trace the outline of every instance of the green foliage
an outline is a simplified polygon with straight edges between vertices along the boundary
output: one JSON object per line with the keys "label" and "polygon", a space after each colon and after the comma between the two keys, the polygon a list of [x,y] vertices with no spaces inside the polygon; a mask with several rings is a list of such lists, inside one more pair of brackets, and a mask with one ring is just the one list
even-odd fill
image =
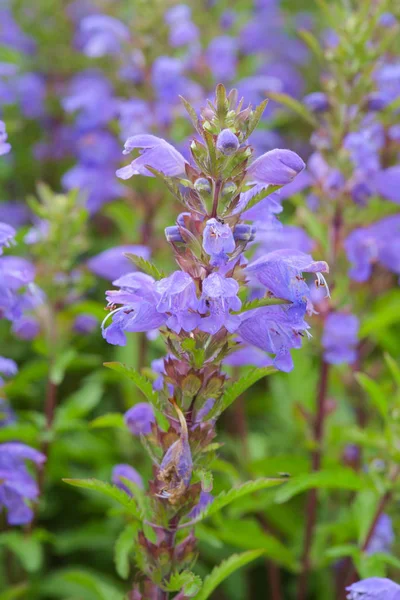
{"label": "green foliage", "polygon": [[135,546],[135,539],[137,532],[137,527],[135,523],[130,523],[121,532],[116,541],[114,549],[114,557],[117,573],[124,579],[128,579],[129,573],[130,555]]}
{"label": "green foliage", "polygon": [[122,364],[117,362],[110,362],[108,363],[104,363],[104,366],[125,376],[132,380],[150,403],[156,405],[157,401],[157,394],[154,392],[151,381],[146,377],[133,368]]}
{"label": "green foliage", "polygon": [[136,502],[122,490],[115,486],[95,479],[63,479],[64,482],[76,487],[98,492],[104,496],[113,499],[125,508],[130,516],[139,519],[141,518]]}
{"label": "green foliage", "polygon": [[186,597],[191,598],[195,596],[199,591],[202,585],[202,581],[200,577],[189,571],[185,570],[184,571],[173,573],[170,578],[168,582],[165,586],[165,590],[171,592],[178,591],[182,591]]}
{"label": "green foliage", "polygon": [[125,255],[131,262],[135,264],[136,267],[145,273],[151,276],[157,280],[161,279],[165,277],[165,275],[162,270],[160,270],[153,264],[142,257],[131,253],[126,253]]}

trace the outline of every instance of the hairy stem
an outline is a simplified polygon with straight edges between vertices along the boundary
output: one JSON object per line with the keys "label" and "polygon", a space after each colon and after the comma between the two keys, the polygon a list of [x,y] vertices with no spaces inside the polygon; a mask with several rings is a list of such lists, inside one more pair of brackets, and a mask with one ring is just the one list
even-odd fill
{"label": "hairy stem", "polygon": [[[318,389],[317,404],[317,412],[314,424],[314,440],[316,447],[312,454],[312,471],[315,472],[319,471],[321,465],[323,452],[322,445],[324,435],[326,408],[327,391],[328,387],[329,364],[322,360]],[[298,600],[304,600],[307,592],[307,587],[308,573],[310,569],[310,554],[316,521],[317,513],[318,494],[316,489],[313,489],[309,492],[306,504],[306,521],[302,560],[302,572],[299,579],[298,596]]]}

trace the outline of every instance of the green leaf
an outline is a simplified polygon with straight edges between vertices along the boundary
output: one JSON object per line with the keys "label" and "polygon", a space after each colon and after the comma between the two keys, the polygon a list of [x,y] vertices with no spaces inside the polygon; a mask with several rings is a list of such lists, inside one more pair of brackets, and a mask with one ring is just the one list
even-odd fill
{"label": "green leaf", "polygon": [[112,428],[125,429],[124,416],[120,413],[108,413],[98,417],[90,422],[89,425],[92,428]]}
{"label": "green leaf", "polygon": [[114,551],[114,559],[117,572],[123,579],[127,579],[129,575],[129,557],[135,545],[135,538],[137,531],[137,524],[130,523],[121,532],[116,541]]}
{"label": "green leaf", "polygon": [[255,368],[239,379],[228,385],[221,400],[215,403],[215,405],[207,416],[207,420],[214,418],[223,412],[242,394],[251,386],[260,379],[277,371],[274,367],[265,367],[263,368]]}
{"label": "green leaf", "polygon": [[178,182],[174,178],[167,176],[153,167],[149,165],[145,165],[147,170],[154,174],[157,178],[161,180],[174,197],[184,205],[184,201],[181,195],[179,188]]}
{"label": "green leaf", "polygon": [[77,355],[77,350],[70,348],[60,355],[55,362],[50,371],[50,379],[54,385],[60,385],[64,378],[65,373],[68,367]]}
{"label": "green leaf", "polygon": [[389,354],[385,353],[384,357],[385,361],[388,366],[390,370],[394,380],[397,386],[400,388],[400,369],[398,364]]}
{"label": "green leaf", "polygon": [[224,491],[217,495],[211,503],[200,513],[199,517],[195,519],[195,522],[199,522],[219,512],[223,508],[235,501],[249,494],[251,494],[261,490],[276,486],[285,482],[287,480],[279,479],[273,479],[261,478],[256,480],[247,482],[237,487],[232,488],[228,491]]}
{"label": "green leaf", "polygon": [[198,593],[201,588],[202,584],[201,578],[190,571],[186,570],[180,572],[176,572],[171,575],[169,582],[165,585],[164,590],[172,592],[179,591],[183,592],[185,596],[190,598],[194,596]]}
{"label": "green leaf", "polygon": [[251,117],[248,128],[246,132],[246,138],[250,136],[257,126],[262,116],[269,101],[268,97],[259,105],[256,107]]}
{"label": "green leaf", "polygon": [[85,416],[98,405],[102,398],[103,394],[103,383],[97,374],[86,379],[82,387],[75,393],[64,401],[64,403],[57,408],[55,420],[55,429],[59,430],[64,428],[68,429],[74,420]]}
{"label": "green leaf", "polygon": [[93,478],[89,479],[69,479],[65,478],[63,481],[68,484],[77,487],[101,493],[103,495],[116,501],[128,510],[131,516],[140,519],[141,516],[136,503],[127,493],[115,486],[110,484]]}
{"label": "green leaf", "polygon": [[308,30],[302,29],[298,31],[298,34],[305,43],[317,58],[321,61],[324,57],[323,50],[317,38]]}
{"label": "green leaf", "polygon": [[200,131],[198,123],[198,118],[196,112],[189,102],[182,96],[179,96],[179,97],[183,104],[187,112],[188,113],[193,125],[198,132],[200,133]]}
{"label": "green leaf", "polygon": [[106,367],[124,375],[133,381],[139,389],[149,401],[153,404],[157,404],[157,394],[154,392],[151,381],[146,377],[133,368],[118,362],[108,362],[104,363]]}
{"label": "green leaf", "polygon": [[232,314],[241,314],[247,311],[262,307],[283,304],[290,304],[290,301],[285,299],[275,298],[258,298],[260,299],[255,299],[251,301],[244,303],[240,311],[233,312]]}
{"label": "green leaf", "polygon": [[138,269],[151,276],[157,280],[161,279],[165,277],[165,273],[161,270],[160,270],[153,264],[142,257],[131,253],[125,253],[124,255],[132,262],[136,265]]}
{"label": "green leaf", "polygon": [[207,600],[218,586],[228,577],[237,570],[263,555],[263,550],[255,550],[233,555],[216,567],[213,570],[206,578],[200,591],[194,598],[196,600]]}
{"label": "green leaf", "polygon": [[43,561],[43,550],[42,545],[39,540],[32,535],[27,536],[20,532],[15,530],[0,534],[0,546],[6,546],[11,552],[17,556],[23,568],[29,573],[37,572],[41,568]]}
{"label": "green leaf", "polygon": [[310,124],[314,128],[318,126],[318,122],[312,114],[302,103],[290,96],[284,93],[276,92],[269,92],[269,98],[283,105],[288,108],[294,112],[305,121]]}
{"label": "green leaf", "polygon": [[123,600],[123,594],[118,592],[113,588],[90,573],[85,571],[76,569],[77,570],[71,570],[63,574],[62,577],[65,581],[74,583],[84,590],[91,593],[99,600]]}
{"label": "green leaf", "polygon": [[354,375],[356,379],[360,385],[368,394],[371,400],[384,419],[386,419],[388,415],[388,400],[387,395],[375,381],[366,375],[359,372]]}
{"label": "green leaf", "polygon": [[361,490],[365,485],[365,480],[362,475],[357,473],[349,468],[341,467],[333,470],[323,470],[318,472],[301,475],[290,479],[284,487],[277,491],[275,499],[276,503],[282,503],[286,502],[295,496],[307,490],[316,488],[321,489]]}
{"label": "green leaf", "polygon": [[28,590],[28,584],[24,583],[11,587],[2,593],[0,593],[0,600],[15,600],[23,596],[27,597],[25,595],[25,594]]}

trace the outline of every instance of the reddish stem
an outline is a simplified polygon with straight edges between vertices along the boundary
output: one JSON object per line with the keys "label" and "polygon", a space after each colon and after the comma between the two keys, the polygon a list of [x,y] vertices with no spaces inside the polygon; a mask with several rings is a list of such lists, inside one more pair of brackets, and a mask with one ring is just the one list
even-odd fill
{"label": "reddish stem", "polygon": [[[314,425],[314,440],[316,447],[312,454],[312,471],[315,472],[319,471],[321,465],[323,452],[322,445],[324,435],[326,410],[326,404],[328,384],[329,364],[322,360],[318,390],[317,403],[317,413]],[[310,554],[317,514],[318,494],[316,489],[311,489],[308,495],[306,506],[306,523],[302,562],[302,572],[299,580],[298,595],[298,600],[305,600],[307,589],[308,573],[310,569]]]}

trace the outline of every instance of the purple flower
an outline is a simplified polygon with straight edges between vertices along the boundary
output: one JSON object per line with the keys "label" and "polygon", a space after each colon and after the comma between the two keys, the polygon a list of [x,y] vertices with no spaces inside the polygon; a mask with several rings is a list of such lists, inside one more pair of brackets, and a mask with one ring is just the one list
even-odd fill
{"label": "purple flower", "polygon": [[307,95],[303,100],[304,103],[312,112],[319,113],[327,111],[329,108],[329,101],[325,93],[319,92],[315,92]]}
{"label": "purple flower", "polygon": [[124,416],[125,424],[133,435],[147,435],[151,433],[153,423],[155,423],[155,417],[153,408],[150,403],[142,402],[135,405],[126,412]]}
{"label": "purple flower", "polygon": [[299,174],[305,167],[305,162],[294,152],[289,150],[275,149],[264,154],[255,160],[250,166],[247,171],[248,178],[255,183],[271,185],[284,185],[291,182],[297,174]]}
{"label": "purple flower", "polygon": [[385,12],[380,15],[379,21],[379,25],[386,28],[392,27],[397,24],[397,20],[396,16],[389,12]]}
{"label": "purple flower", "polygon": [[91,129],[101,125],[106,124],[115,116],[117,105],[111,85],[104,75],[96,71],[91,70],[80,73],[73,78],[66,94],[62,102],[64,108],[67,113],[79,112],[78,125],[83,129]]}
{"label": "purple flower", "polygon": [[21,108],[21,111],[24,116],[29,119],[37,119],[43,117],[45,113],[46,86],[44,78],[35,73],[31,72],[32,73],[25,73],[17,77],[14,82],[14,86],[16,97]]}
{"label": "purple flower", "polygon": [[180,438],[173,443],[166,452],[162,460],[158,474],[159,480],[165,484],[162,489],[160,496],[164,498],[168,498],[171,504],[175,503],[185,491],[189,485],[191,480],[193,464],[188,438],[187,430],[183,430]]}
{"label": "purple flower", "polygon": [[40,325],[36,318],[28,315],[24,315],[14,322],[12,328],[13,333],[20,339],[27,340],[31,340],[35,339],[38,335],[40,331]]}
{"label": "purple flower", "polygon": [[46,458],[42,453],[24,444],[11,442],[9,443],[0,444],[0,506],[6,507],[7,513],[7,520],[10,525],[24,525],[29,523],[33,517],[33,512],[30,506],[31,501],[37,500],[39,493],[39,489],[35,481],[27,469],[24,463],[25,460],[32,460],[36,465],[41,465],[45,462]]}
{"label": "purple flower", "polygon": [[226,263],[229,259],[228,254],[233,252],[236,246],[232,230],[229,225],[223,223],[214,218],[207,221],[203,234],[203,248],[207,254],[211,257],[211,264],[214,266],[219,266]]}
{"label": "purple flower", "polygon": [[71,190],[76,189],[80,191],[86,200],[86,206],[90,214],[94,214],[105,204],[114,200],[119,197],[124,195],[125,191],[121,184],[115,180],[115,173],[114,168],[100,165],[91,165],[78,163],[64,174],[62,178],[62,184],[66,190]]}
{"label": "purple flower", "polygon": [[128,273],[134,269],[133,263],[123,254],[128,253],[132,253],[141,256],[147,260],[150,256],[150,250],[144,246],[118,246],[104,251],[88,260],[87,265],[91,272],[103,278],[111,281]]}
{"label": "purple flower", "polygon": [[[17,364],[16,364],[14,360],[10,359],[0,356],[0,374],[5,376],[7,377],[11,377],[17,374],[18,370]],[[0,386],[4,385],[4,381],[0,375]]]}
{"label": "purple flower", "polygon": [[213,500],[215,498],[209,492],[201,491],[198,503],[194,507],[187,516],[190,519],[196,519],[207,507]]}
{"label": "purple flower", "polygon": [[237,295],[239,290],[239,284],[234,278],[226,278],[218,273],[212,273],[204,279],[202,287],[202,293],[199,306],[199,313],[206,315],[200,320],[199,329],[208,333],[213,334],[217,333],[223,325],[230,333],[235,331],[240,323],[240,317],[237,315],[231,315],[230,310],[239,311],[241,307],[241,302]]}
{"label": "purple flower", "polygon": [[290,353],[290,348],[300,348],[302,343],[302,338],[305,332],[307,336],[309,327],[303,319],[302,315],[295,311],[290,311],[286,307],[276,306],[270,306],[249,311],[245,313],[240,326],[237,332],[241,339],[250,344],[276,356],[273,361],[274,366],[278,369],[287,372],[293,369],[293,362]]}
{"label": "purple flower", "polygon": [[234,367],[246,366],[251,365],[260,368],[270,366],[273,364],[272,359],[260,349],[258,348],[241,344],[239,349],[228,355],[226,359],[224,359],[224,364]]}
{"label": "purple flower", "polygon": [[208,64],[215,79],[224,82],[230,81],[235,78],[237,65],[237,51],[238,53],[237,41],[232,37],[225,35],[213,39],[208,47],[206,55]]}
{"label": "purple flower", "polygon": [[181,4],[181,5],[174,6],[165,13],[165,20],[170,29],[169,36],[169,42],[172,47],[178,47],[193,43],[198,39],[199,33],[198,29],[191,19],[191,10],[189,6]]}
{"label": "purple flower", "polygon": [[4,155],[10,152],[11,148],[11,146],[7,141],[8,136],[7,136],[5,124],[1,119],[0,122],[0,156]]}
{"label": "purple flower", "polygon": [[123,43],[129,41],[129,30],[127,26],[116,18],[106,15],[97,14],[85,17],[80,24],[80,30],[83,35],[84,42],[83,47],[83,53],[90,57],[96,58],[111,54],[118,54],[121,52]]}
{"label": "purple flower", "polygon": [[73,327],[76,332],[80,334],[90,334],[98,325],[98,319],[90,314],[82,313],[84,314],[77,315],[74,322]]}
{"label": "purple flower", "polygon": [[175,104],[178,98],[179,94],[185,92],[186,82],[187,81],[183,74],[183,64],[179,59],[166,56],[160,56],[155,59],[152,68],[152,83],[158,98],[161,101],[168,104]]}
{"label": "purple flower", "polygon": [[121,100],[118,105],[120,129],[124,132],[124,135],[133,136],[139,134],[144,133],[150,129],[153,123],[153,116],[149,104],[144,100],[135,98],[130,100]]}
{"label": "purple flower", "polygon": [[26,225],[29,220],[30,216],[29,211],[26,206],[26,205],[21,202],[15,201],[11,201],[9,202],[4,202],[0,203],[0,221],[4,222],[13,227],[16,228]]}
{"label": "purple flower", "polygon": [[372,270],[372,266],[376,263],[380,263],[389,270],[400,275],[400,245],[399,241],[400,227],[400,215],[396,215],[387,217],[379,221],[368,227],[355,229],[346,239],[344,244],[348,259],[352,263],[352,267],[349,272],[351,278],[356,281],[363,282],[369,278]]}
{"label": "purple flower", "polygon": [[122,168],[117,171],[117,176],[122,179],[128,179],[134,175],[140,174],[153,177],[152,173],[146,169],[146,164],[168,176],[176,176],[183,175],[185,171],[186,160],[174,147],[164,140],[155,136],[147,134],[140,134],[130,137],[126,142],[124,148],[124,154],[128,154],[134,149],[141,149],[142,151],[139,157],[135,159],[127,166]]}
{"label": "purple flower", "polygon": [[324,350],[324,359],[331,364],[354,363],[357,357],[357,349],[359,325],[359,321],[357,317],[353,315],[340,312],[332,312],[327,317],[324,324],[324,331],[322,339],[322,343]]}
{"label": "purple flower", "polygon": [[393,202],[400,204],[400,166],[394,166],[380,171],[375,175],[374,182],[377,192],[385,198]]}
{"label": "purple flower", "polygon": [[347,599],[350,600],[400,600],[400,586],[389,579],[376,577],[371,577],[353,584],[346,588],[348,592]]}
{"label": "purple flower", "polygon": [[160,294],[160,298],[157,304],[157,310],[161,313],[168,313],[169,317],[166,323],[168,327],[178,334],[182,328],[186,331],[192,331],[198,325],[199,317],[197,313],[198,303],[195,284],[190,275],[182,271],[175,271],[172,275],[157,282],[156,287],[156,291]]}
{"label": "purple flower", "polygon": [[382,514],[379,518],[375,526],[373,534],[366,549],[366,553],[370,555],[377,553],[390,553],[390,550],[395,538],[392,522],[391,518],[386,514]]}
{"label": "purple flower", "polygon": [[216,146],[219,151],[224,155],[229,156],[233,154],[238,150],[239,146],[239,141],[236,135],[229,129],[224,129],[218,134]]}
{"label": "purple flower", "polygon": [[11,244],[13,240],[16,233],[13,227],[5,223],[0,222],[0,256],[3,252],[2,248],[7,247],[9,247]]}
{"label": "purple flower", "polygon": [[130,480],[132,483],[136,484],[139,488],[143,489],[143,481],[139,473],[131,466],[127,464],[118,464],[113,468],[112,475],[112,483],[117,487],[125,492],[130,496],[132,496],[132,492],[124,482],[122,478]]}

